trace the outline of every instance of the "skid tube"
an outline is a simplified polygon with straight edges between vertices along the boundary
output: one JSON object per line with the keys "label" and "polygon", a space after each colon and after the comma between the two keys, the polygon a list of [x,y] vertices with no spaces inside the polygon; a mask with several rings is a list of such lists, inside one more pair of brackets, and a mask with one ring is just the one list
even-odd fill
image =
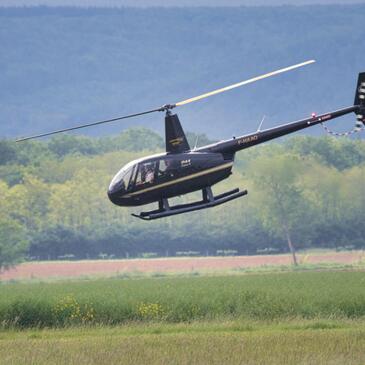
{"label": "skid tube", "polygon": [[227,192],[214,196],[212,192],[210,185],[202,190],[203,200],[191,203],[185,204],[177,205],[170,207],[167,198],[164,198],[159,201],[159,209],[151,211],[146,212],[142,212],[138,215],[133,213],[132,216],[145,220],[151,220],[170,216],[184,213],[213,207],[241,197],[247,194],[247,190],[241,191],[237,188]]}

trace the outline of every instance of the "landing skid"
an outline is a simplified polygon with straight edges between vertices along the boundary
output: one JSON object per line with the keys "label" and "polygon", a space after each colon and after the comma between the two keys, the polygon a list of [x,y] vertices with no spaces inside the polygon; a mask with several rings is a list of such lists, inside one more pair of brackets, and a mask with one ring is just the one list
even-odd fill
{"label": "landing skid", "polygon": [[163,199],[159,201],[159,209],[151,211],[146,212],[142,212],[138,215],[133,213],[132,216],[145,220],[151,220],[170,216],[184,213],[192,211],[204,209],[216,206],[238,198],[243,196],[247,194],[247,190],[240,192],[238,188],[232,190],[216,196],[214,197],[210,186],[202,190],[203,200],[187,204],[176,205],[171,207],[169,206],[168,199]]}

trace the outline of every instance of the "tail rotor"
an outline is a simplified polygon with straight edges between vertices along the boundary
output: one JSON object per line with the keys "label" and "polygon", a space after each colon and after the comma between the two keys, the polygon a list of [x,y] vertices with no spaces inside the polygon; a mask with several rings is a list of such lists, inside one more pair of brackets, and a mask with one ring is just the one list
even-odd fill
{"label": "tail rotor", "polygon": [[356,126],[358,128],[362,128],[365,124],[365,72],[359,74],[356,92],[355,96],[354,105],[358,107],[356,111],[356,115],[357,119]]}

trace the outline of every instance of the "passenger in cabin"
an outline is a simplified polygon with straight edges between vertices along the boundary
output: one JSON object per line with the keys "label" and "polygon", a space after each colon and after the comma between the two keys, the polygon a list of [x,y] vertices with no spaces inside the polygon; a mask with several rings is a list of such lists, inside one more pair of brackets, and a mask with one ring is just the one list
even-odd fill
{"label": "passenger in cabin", "polygon": [[152,168],[147,168],[147,170],[145,176],[145,183],[153,183],[154,181],[154,169]]}

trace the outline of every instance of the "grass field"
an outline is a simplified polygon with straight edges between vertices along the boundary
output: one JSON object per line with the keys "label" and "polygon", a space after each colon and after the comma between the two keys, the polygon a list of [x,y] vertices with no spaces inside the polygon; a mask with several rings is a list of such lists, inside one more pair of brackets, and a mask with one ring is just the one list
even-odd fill
{"label": "grass field", "polygon": [[229,322],[196,322],[192,324],[137,324],[115,327],[74,328],[58,330],[33,330],[0,332],[0,361],[1,365],[30,364],[38,365],[53,364],[85,365],[124,364],[238,364],[334,364],[359,365],[365,363],[365,329],[364,322],[352,321],[316,321],[302,320],[277,323],[243,322],[239,321]]}
{"label": "grass field", "polygon": [[105,279],[48,283],[32,283],[4,284],[0,285],[0,322],[3,327],[58,327],[66,325],[91,324],[117,324],[134,321],[142,321],[180,322],[197,320],[236,319],[266,320],[296,318],[359,318],[365,315],[365,272],[339,272],[296,272],[226,276],[171,277],[132,279]]}
{"label": "grass field", "polygon": [[104,279],[47,283],[4,283],[0,285],[0,364],[214,364],[365,364],[365,271],[337,271],[331,272],[297,272],[246,274],[229,276],[164,277],[133,279]]}

